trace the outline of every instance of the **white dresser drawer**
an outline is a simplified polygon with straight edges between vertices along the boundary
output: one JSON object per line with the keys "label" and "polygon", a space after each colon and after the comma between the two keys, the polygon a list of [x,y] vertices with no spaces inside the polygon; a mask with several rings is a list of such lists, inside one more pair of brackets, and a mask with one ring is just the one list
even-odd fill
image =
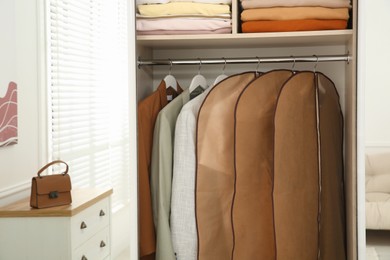
{"label": "white dresser drawer", "polygon": [[[0,260],[17,260],[21,259],[38,260],[60,260],[82,259],[83,254],[88,260],[110,259],[111,249],[111,243],[110,239],[111,229],[111,200],[110,196],[114,190],[108,188],[86,188],[72,190],[72,204],[70,205],[40,209],[34,209],[30,207],[30,198],[26,197],[24,200],[18,201],[0,208]],[[80,229],[82,221],[84,221],[86,228]],[[102,240],[105,244],[103,247]]]}
{"label": "white dresser drawer", "polygon": [[107,198],[102,200],[88,208],[76,215],[71,219],[71,233],[72,247],[73,249],[79,246],[93,236],[99,231],[106,227],[110,222],[110,215],[109,198]]}
{"label": "white dresser drawer", "polygon": [[74,260],[99,260],[109,258],[110,250],[110,240],[109,227],[107,227],[96,234],[90,239],[83,244],[78,248],[75,251],[72,258]]}

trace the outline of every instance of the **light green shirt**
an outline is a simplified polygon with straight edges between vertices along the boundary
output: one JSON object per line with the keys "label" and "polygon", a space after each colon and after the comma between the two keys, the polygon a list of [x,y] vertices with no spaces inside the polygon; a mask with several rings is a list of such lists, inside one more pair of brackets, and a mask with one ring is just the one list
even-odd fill
{"label": "light green shirt", "polygon": [[190,97],[189,90],[186,89],[166,106],[160,111],[155,124],[153,140],[153,144],[151,168],[151,184],[152,202],[154,223],[156,228],[156,260],[176,260],[172,244],[170,225],[171,192],[173,168],[173,153],[175,130],[176,121],[183,105],[189,101]]}

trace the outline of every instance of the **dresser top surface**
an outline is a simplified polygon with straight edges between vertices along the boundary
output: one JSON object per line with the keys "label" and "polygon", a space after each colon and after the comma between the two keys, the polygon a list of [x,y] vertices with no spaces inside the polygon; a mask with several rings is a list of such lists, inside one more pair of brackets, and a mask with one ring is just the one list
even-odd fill
{"label": "dresser top surface", "polygon": [[105,198],[110,196],[113,192],[112,188],[85,188],[81,189],[75,189],[71,191],[72,195],[72,204],[70,205],[59,206],[55,207],[40,209],[30,208],[30,199],[29,197],[15,202],[0,208],[0,218],[13,217],[67,217],[75,215],[81,211],[87,208],[101,200]]}

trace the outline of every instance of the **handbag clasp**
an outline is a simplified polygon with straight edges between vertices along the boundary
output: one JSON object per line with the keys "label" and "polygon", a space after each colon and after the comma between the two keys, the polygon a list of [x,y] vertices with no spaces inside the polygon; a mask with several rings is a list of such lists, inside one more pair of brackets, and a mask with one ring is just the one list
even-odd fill
{"label": "handbag clasp", "polygon": [[49,193],[49,198],[52,199],[58,198],[58,191],[53,191]]}

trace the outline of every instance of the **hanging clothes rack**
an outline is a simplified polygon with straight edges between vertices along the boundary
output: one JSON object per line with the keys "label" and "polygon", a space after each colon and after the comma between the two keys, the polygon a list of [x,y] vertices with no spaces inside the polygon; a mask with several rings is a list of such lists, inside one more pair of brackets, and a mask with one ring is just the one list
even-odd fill
{"label": "hanging clothes rack", "polygon": [[267,63],[290,63],[313,62],[345,62],[349,63],[352,58],[349,54],[342,54],[340,55],[328,55],[296,56],[265,57],[257,57],[235,58],[205,58],[183,59],[160,59],[144,60],[139,57],[138,62],[138,67],[146,66],[167,65],[205,65],[228,64],[252,64],[256,63],[260,64]]}

